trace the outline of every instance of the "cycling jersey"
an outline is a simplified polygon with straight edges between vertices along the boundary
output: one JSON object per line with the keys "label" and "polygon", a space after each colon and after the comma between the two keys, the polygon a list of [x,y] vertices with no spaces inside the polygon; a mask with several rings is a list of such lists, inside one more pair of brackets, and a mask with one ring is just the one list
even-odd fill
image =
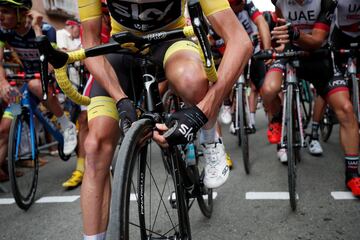
{"label": "cycling jersey", "polygon": [[344,33],[354,38],[360,36],[360,1],[358,0],[341,0],[338,4],[337,8],[335,12],[335,23],[336,27],[342,31]]}
{"label": "cycling jersey", "polygon": [[296,0],[272,0],[272,2],[275,6],[281,10],[283,16],[286,20],[290,22],[296,27],[302,31],[306,33],[310,33],[314,29],[320,29],[329,32],[331,23],[332,17],[333,12],[336,6],[337,0],[304,0],[303,4],[299,4]]}
{"label": "cycling jersey", "polygon": [[[134,32],[139,34],[153,31],[166,30],[183,27],[185,26],[185,20],[184,13],[186,0],[108,0],[107,5],[111,16],[112,34],[126,30]],[[81,21],[85,21],[97,17],[101,16],[101,0],[78,0],[79,12]],[[227,0],[199,0],[206,17],[220,11],[230,8],[229,4]]]}
{"label": "cycling jersey", "polygon": [[[4,30],[0,29],[0,47],[5,47],[6,43],[13,48],[19,57],[23,65],[24,71],[28,74],[37,73],[35,72],[40,72],[40,68],[39,53],[34,40],[36,36],[35,32],[32,28],[23,36],[19,35],[13,30]],[[49,41],[52,43],[56,43],[56,30],[50,25],[45,22],[42,26],[42,31],[44,35],[48,37]]]}

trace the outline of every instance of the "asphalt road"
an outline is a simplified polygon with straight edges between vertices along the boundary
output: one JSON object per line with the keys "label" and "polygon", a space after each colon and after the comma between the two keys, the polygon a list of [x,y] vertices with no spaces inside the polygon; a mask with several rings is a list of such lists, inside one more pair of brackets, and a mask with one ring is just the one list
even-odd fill
{"label": "asphalt road", "polygon": [[[344,165],[337,125],[328,143],[323,143],[324,153],[322,157],[313,157],[309,155],[306,149],[302,150],[302,162],[298,165],[297,192],[299,197],[297,210],[293,213],[287,199],[281,199],[287,191],[287,167],[277,160],[275,146],[268,144],[266,136],[266,121],[261,109],[257,116],[257,133],[250,138],[251,173],[247,176],[244,171],[236,138],[228,133],[228,126],[223,127],[224,136],[226,147],[234,161],[234,168],[227,183],[216,191],[217,195],[214,201],[214,208],[212,218],[208,219],[202,216],[197,206],[192,207],[190,216],[192,227],[193,239],[205,239],[209,240],[222,239],[230,240],[235,239],[264,239],[279,240],[332,239],[355,240],[360,239],[360,201],[351,197],[344,184]],[[35,240],[82,239],[82,229],[81,214],[78,188],[67,192],[60,185],[71,173],[75,165],[75,159],[64,162],[57,158],[46,156],[48,163],[41,168],[37,196],[38,201],[26,212],[20,209],[13,203],[11,193],[0,193],[0,239],[9,240],[18,239]],[[6,182],[3,187],[11,189]]]}

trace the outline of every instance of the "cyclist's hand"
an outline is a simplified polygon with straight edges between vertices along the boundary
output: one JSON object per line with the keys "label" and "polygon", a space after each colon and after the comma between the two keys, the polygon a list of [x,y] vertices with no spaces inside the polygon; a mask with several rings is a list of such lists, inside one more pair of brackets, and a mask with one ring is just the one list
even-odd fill
{"label": "cyclist's hand", "polygon": [[43,22],[43,18],[42,14],[34,10],[31,10],[28,14],[28,16],[31,20],[31,26],[34,28],[39,27],[41,28]]}
{"label": "cyclist's hand", "polygon": [[285,50],[285,44],[281,44],[275,48],[273,49],[277,52],[284,52]]}
{"label": "cyclist's hand", "polygon": [[128,98],[121,98],[116,104],[117,109],[119,114],[120,120],[120,129],[124,132],[122,133],[126,133],[131,126],[132,123],[137,120],[137,117],[136,110],[132,101]]}
{"label": "cyclist's hand", "polygon": [[4,86],[1,86],[0,91],[0,96],[3,100],[9,104],[14,103],[16,100],[16,96],[20,96],[21,94],[16,87],[12,87],[8,84]]}
{"label": "cyclist's hand", "polygon": [[271,33],[272,37],[272,39],[275,39],[278,44],[286,44],[299,39],[300,35],[300,31],[290,23],[285,21],[285,19],[278,19],[279,21],[279,23],[283,24],[283,25],[276,27],[275,27]]}
{"label": "cyclist's hand", "polygon": [[169,145],[166,139],[162,134],[168,130],[168,127],[164,124],[156,124],[156,128],[153,132],[153,137],[154,141],[158,144],[163,148],[165,148],[169,147]]}
{"label": "cyclist's hand", "polygon": [[174,113],[170,115],[169,119],[167,119],[166,126],[170,129],[163,135],[167,141],[169,145],[185,144],[193,140],[197,132],[201,127],[205,125],[208,120],[204,113],[196,106],[192,106],[194,107],[187,108]]}

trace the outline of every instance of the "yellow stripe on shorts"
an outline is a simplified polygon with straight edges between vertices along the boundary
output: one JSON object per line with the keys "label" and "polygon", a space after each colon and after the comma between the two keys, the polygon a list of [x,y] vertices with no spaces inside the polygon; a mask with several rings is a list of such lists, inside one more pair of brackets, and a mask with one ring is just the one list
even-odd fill
{"label": "yellow stripe on shorts", "polygon": [[164,67],[167,60],[173,54],[178,51],[183,50],[188,50],[193,51],[199,53],[199,49],[198,45],[191,41],[187,40],[180,40],[171,45],[167,50],[165,54],[163,62],[163,65]]}
{"label": "yellow stripe on shorts", "polygon": [[3,114],[2,118],[4,118],[12,120],[14,119],[14,115],[10,112],[12,111],[5,111]]}
{"label": "yellow stripe on shorts", "polygon": [[87,106],[88,110],[88,121],[89,121],[94,118],[99,117],[106,116],[112,118],[117,121],[119,121],[119,117],[115,102],[115,100],[110,97],[104,96],[97,96],[99,97],[95,97],[91,98],[91,104]]}

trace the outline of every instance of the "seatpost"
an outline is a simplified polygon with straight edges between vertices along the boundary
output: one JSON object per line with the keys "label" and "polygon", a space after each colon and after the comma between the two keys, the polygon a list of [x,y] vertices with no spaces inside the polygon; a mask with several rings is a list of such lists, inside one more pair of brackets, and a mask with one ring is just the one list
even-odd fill
{"label": "seatpost", "polygon": [[146,94],[146,102],[147,110],[151,112],[152,113],[162,113],[164,110],[162,101],[160,95],[158,84],[153,74],[148,71],[149,64],[153,64],[146,59],[146,58],[142,58],[144,59],[141,59],[141,65],[142,73]]}

